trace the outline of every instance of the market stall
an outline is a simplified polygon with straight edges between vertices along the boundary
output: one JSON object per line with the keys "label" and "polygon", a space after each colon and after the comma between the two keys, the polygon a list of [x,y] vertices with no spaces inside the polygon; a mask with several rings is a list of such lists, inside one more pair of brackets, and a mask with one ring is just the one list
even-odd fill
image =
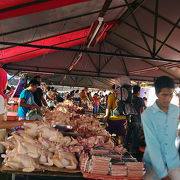
{"label": "market stall", "polygon": [[75,173],[79,176],[80,171],[83,177],[88,178],[105,178],[103,177],[119,179],[131,179],[140,180],[143,176],[144,164],[139,162],[128,153],[121,145],[117,146],[115,144],[111,138],[110,134],[101,126],[99,121],[89,114],[81,114],[82,109],[68,100],[57,105],[53,111],[46,111],[44,114],[43,120],[32,123],[25,123],[21,129],[12,133],[12,136],[8,137],[5,142],[0,142],[2,144],[6,147],[6,153],[2,155],[4,159],[1,170],[3,172],[15,174],[19,174],[38,175],[42,174],[44,175],[61,176],[65,173],[72,173],[70,176]]}
{"label": "market stall", "polygon": [[[33,73],[33,75],[40,75],[47,84],[76,87],[87,87],[103,89],[109,89],[114,83],[116,78],[120,76],[127,76],[135,82],[153,82],[158,76],[169,76],[174,79],[175,83],[179,85],[180,75],[179,67],[180,57],[179,42],[177,37],[179,37],[179,24],[180,20],[179,13],[180,1],[176,0],[157,1],[133,0],[118,1],[106,0],[53,0],[49,1],[19,0],[14,1],[10,0],[0,1],[0,18],[1,22],[0,35],[0,64],[12,77],[21,73]],[[24,129],[13,133],[5,142],[1,142],[7,148],[6,154],[2,155],[4,159],[3,166],[1,171],[16,174],[38,174],[42,176],[49,174],[57,175],[56,172],[42,171],[42,166],[52,170],[52,166],[58,168],[58,171],[65,171],[70,167],[81,172],[81,176],[86,178],[121,179],[141,179],[143,175],[143,164],[138,162],[132,157],[126,157],[127,153],[123,147],[115,145],[109,133],[100,125],[99,121],[88,114],[82,115],[80,108],[68,102],[56,106],[53,112],[47,111],[42,118],[40,123],[25,124]],[[8,120],[17,120],[16,113],[18,106],[15,100],[10,106],[11,112],[8,113]],[[104,161],[107,162],[102,171],[98,171]],[[69,153],[71,160],[67,158],[67,153],[64,158],[62,152]],[[39,114],[33,114],[35,119],[40,117]],[[135,164],[138,168],[138,174],[135,173]],[[29,164],[21,160],[28,159]],[[104,113],[106,106],[101,108]],[[26,86],[21,86],[21,90],[25,87]],[[32,113],[28,116],[32,118]]]}

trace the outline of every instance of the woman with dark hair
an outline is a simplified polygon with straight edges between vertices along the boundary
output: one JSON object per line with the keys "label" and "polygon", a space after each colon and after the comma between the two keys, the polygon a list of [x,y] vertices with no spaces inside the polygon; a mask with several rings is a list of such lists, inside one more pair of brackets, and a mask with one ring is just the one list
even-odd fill
{"label": "woman with dark hair", "polygon": [[28,88],[27,88],[21,92],[19,102],[19,106],[18,113],[17,115],[19,116],[19,120],[24,120],[26,119],[26,115],[29,110],[32,109],[39,109],[39,106],[35,103],[34,99],[34,95],[33,94],[37,89],[39,85],[40,85],[38,81],[33,79],[29,83]]}
{"label": "woman with dark hair", "polygon": [[123,144],[125,133],[125,120],[120,117],[116,117],[112,116],[113,112],[117,107],[117,100],[115,91],[116,87],[115,83],[112,87],[112,90],[109,96],[108,96],[106,112],[104,119],[104,122],[107,126],[107,132],[108,130],[110,134],[116,134],[116,139],[118,144]]}

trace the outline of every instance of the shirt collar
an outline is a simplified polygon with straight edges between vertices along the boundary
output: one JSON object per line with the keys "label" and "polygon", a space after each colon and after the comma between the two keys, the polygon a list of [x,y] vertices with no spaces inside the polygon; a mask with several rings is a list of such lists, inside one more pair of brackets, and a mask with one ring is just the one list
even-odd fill
{"label": "shirt collar", "polygon": [[[153,107],[153,111],[156,113],[157,112],[164,112],[158,107],[157,102],[157,101],[151,106]],[[169,111],[171,107],[171,103],[169,106]]]}
{"label": "shirt collar", "polygon": [[157,102],[157,101],[153,104],[152,108],[153,106],[153,111],[156,112],[162,112],[162,110],[158,107]]}

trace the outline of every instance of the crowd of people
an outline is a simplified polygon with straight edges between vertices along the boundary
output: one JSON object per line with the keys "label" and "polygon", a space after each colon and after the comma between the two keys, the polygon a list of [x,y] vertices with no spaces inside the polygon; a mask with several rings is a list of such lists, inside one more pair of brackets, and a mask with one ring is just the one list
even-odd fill
{"label": "crowd of people", "polygon": [[[82,107],[86,108],[91,107],[92,110],[93,108],[93,113],[96,115],[100,113],[100,107],[101,105],[101,108],[105,108],[103,107],[106,106],[107,99],[108,95],[103,95],[102,92],[93,92],[94,95],[91,94],[93,93],[89,91],[88,88],[85,87],[82,91],[76,90],[76,91],[74,90],[69,93],[67,93],[64,98],[72,101],[79,106]],[[101,110],[102,112],[103,110],[103,109]]]}

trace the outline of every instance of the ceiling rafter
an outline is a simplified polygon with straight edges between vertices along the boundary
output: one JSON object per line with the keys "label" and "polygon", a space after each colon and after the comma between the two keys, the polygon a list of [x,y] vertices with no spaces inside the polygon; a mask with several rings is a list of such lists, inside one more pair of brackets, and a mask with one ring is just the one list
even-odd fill
{"label": "ceiling rafter", "polygon": [[[113,33],[113,34],[122,39],[130,43],[131,44],[132,44],[147,52],[149,51],[147,49],[132,41],[122,36],[121,35],[114,32]],[[168,65],[172,63],[168,63],[158,66],[159,67],[166,65]],[[158,58],[162,58],[162,57],[157,55]],[[177,62],[176,64],[178,64]]]}
{"label": "ceiling rafter", "polygon": [[[163,72],[164,72],[169,75],[173,77],[178,80],[179,80],[178,77],[177,77],[173,74],[172,74],[165,70],[160,67],[158,68]],[[131,53],[128,51],[115,45],[112,43],[106,40],[106,42],[117,48],[119,48],[129,54],[133,55],[133,53]],[[156,66],[152,63],[146,60],[141,59],[143,60],[142,61],[154,67],[158,67]],[[144,76],[144,75],[143,74],[143,76]]]}
{"label": "ceiling rafter", "polygon": [[[89,76],[96,77],[104,77],[106,76],[98,76],[96,71],[92,71],[78,70],[72,70],[72,72],[68,73],[67,74],[67,70],[63,68],[56,68],[58,69],[54,68],[44,67],[40,67],[39,70],[40,72],[44,72],[46,71],[42,69],[49,69],[50,71],[50,73],[60,74],[73,75],[74,75],[74,73],[78,72],[83,73],[90,73],[95,75],[91,75]],[[5,69],[17,70],[24,71],[25,66],[26,68],[30,68],[34,70],[35,68],[36,70],[36,66],[26,65],[12,64],[10,64],[6,66]],[[125,74],[119,73],[114,73],[106,72],[102,72],[101,75],[107,75],[106,77],[108,78],[112,78],[123,75]],[[144,77],[149,78],[153,78],[155,77],[149,76],[145,76]],[[64,71],[62,72],[55,72],[55,71],[59,70],[57,71]],[[134,76],[141,77],[140,75],[136,75]],[[83,74],[87,76],[89,75],[87,74]],[[75,74],[75,75],[79,75],[80,74]]]}
{"label": "ceiling rafter", "polygon": [[[135,45],[135,46],[140,48],[141,49],[142,49],[147,52],[149,52],[147,49],[140,45],[122,36],[121,35],[114,32],[113,33],[113,34],[122,39],[130,43],[131,44]],[[157,56],[159,58],[163,58],[161,56]]]}
{"label": "ceiling rafter", "polygon": [[132,8],[127,8],[127,9],[121,16],[118,20],[118,24],[113,26],[114,27],[111,27],[107,35],[109,35],[118,28],[121,23],[126,19],[133,13],[143,4],[145,0],[135,0],[133,3],[129,4],[126,3],[126,6],[128,6]]}
{"label": "ceiling rafter", "polygon": [[94,77],[93,79],[94,79],[108,86],[110,85],[103,80],[104,79],[99,80],[99,79]]}
{"label": "ceiling rafter", "polygon": [[[103,64],[100,70],[101,71],[109,64],[114,56],[112,55],[111,57],[107,58],[106,62]],[[116,52],[120,49],[118,48],[114,51],[114,53],[118,53]]]}
{"label": "ceiling rafter", "polygon": [[[100,25],[98,28],[98,26],[96,27],[97,31],[90,28],[90,32],[89,30],[90,35],[92,32],[93,34],[90,40],[88,40],[89,35],[88,34],[86,41],[87,39],[88,45],[86,45],[86,43],[81,46],[82,51],[83,50],[87,50],[88,49],[90,44],[91,44],[91,39],[92,41],[94,37],[95,38],[94,36],[96,36],[100,27],[101,27],[100,20],[98,25]],[[104,17],[107,11],[107,10],[110,6],[112,2],[112,0],[105,0],[104,4],[103,5],[102,9],[99,14],[98,16],[98,20],[100,18],[104,23]],[[82,52],[83,51],[79,52],[75,58],[75,59],[68,68],[68,71],[71,71],[78,63],[82,58],[83,54]],[[101,58],[101,54],[99,54],[99,60],[98,75],[100,75]],[[101,52],[101,47],[103,43],[104,42],[101,42],[99,47],[100,47],[99,51]]]}
{"label": "ceiling rafter", "polygon": [[158,19],[159,5],[159,0],[155,0],[155,8],[154,23],[154,30],[153,45],[153,57],[155,57],[156,51],[156,47],[157,33],[158,23]]}
{"label": "ceiling rafter", "polygon": [[[98,75],[100,75],[101,69],[101,58],[102,60],[101,54],[99,54],[99,58],[98,67]],[[99,46],[99,52],[103,51],[102,50],[102,45],[104,44],[100,43]]]}
{"label": "ceiling rafter", "polygon": [[180,20],[180,18],[179,18],[176,23],[172,28],[164,40],[161,44],[157,51],[156,50],[155,56],[158,55],[158,54],[169,38],[174,31],[178,24],[179,24]]}
{"label": "ceiling rafter", "polygon": [[[49,39],[50,38],[59,36],[68,34],[69,33],[78,32],[76,31],[84,30],[90,27],[85,27],[71,31],[66,32],[58,34],[57,34],[50,36],[39,39],[34,40],[26,42],[29,43],[31,43],[36,42],[42,40]],[[11,47],[1,48],[0,49],[1,50],[3,50],[12,48],[15,46],[9,46]]]}
{"label": "ceiling rafter", "polygon": [[90,53],[86,53],[88,57],[88,58],[98,73],[98,68],[94,62],[92,58],[89,54]]}
{"label": "ceiling rafter", "polygon": [[[99,76],[95,75],[80,74],[76,74],[71,72],[71,74],[67,74],[66,72],[62,72],[61,74],[61,72],[57,72],[56,74],[60,74],[64,75],[64,74],[76,76],[85,77],[98,77],[99,79]],[[139,78],[143,77],[141,76],[136,75],[131,75],[131,80],[142,81],[147,81],[152,82],[154,81],[154,77],[148,76],[143,76],[144,77],[148,78],[152,78],[153,79],[148,79],[148,80],[136,78],[135,77],[141,77]],[[110,79],[114,79],[116,77],[110,76],[100,76],[100,78]],[[10,70],[17,70],[14,68],[8,67],[5,69]],[[124,74],[116,74],[120,76]],[[178,84],[180,84],[180,82],[175,82]],[[42,72],[48,72],[46,71],[39,71]],[[16,69],[19,70],[23,70],[21,69]],[[28,70],[31,71],[35,71],[33,70]],[[54,71],[51,72],[54,73]],[[134,76],[134,78],[132,77]]]}
{"label": "ceiling rafter", "polygon": [[[134,14],[133,12],[131,15],[136,25],[137,29],[140,33],[143,40],[146,46],[146,47],[148,50],[151,56],[153,55],[150,47],[145,36],[144,35],[139,23],[138,20],[137,20],[135,15]],[[128,3],[127,0],[124,0],[126,4]],[[128,6],[128,8],[131,8],[131,6]]]}
{"label": "ceiling rafter", "polygon": [[[129,76],[129,74],[125,61],[123,57],[121,57],[122,65],[123,63],[124,70],[127,76]],[[119,51],[121,53],[122,53],[120,49]]]}
{"label": "ceiling rafter", "polygon": [[[180,50],[177,49],[173,47],[166,43],[164,45],[173,50],[179,53],[180,53]],[[123,23],[132,28],[136,30],[138,30],[137,27],[136,27],[133,25],[125,21]],[[143,34],[151,38],[152,40],[153,38],[153,36],[143,31],[142,32]],[[157,39],[156,40],[162,44],[163,42],[161,40]]]}
{"label": "ceiling rafter", "polygon": [[143,56],[138,56],[126,54],[122,54],[110,52],[102,52],[91,50],[87,50],[79,49],[81,50],[74,48],[70,48],[58,47],[50,46],[38,45],[34,45],[26,43],[18,43],[8,42],[0,41],[0,44],[7,45],[18,46],[23,47],[27,47],[43,49],[50,49],[59,50],[75,52],[81,52],[85,53],[98,54],[96,55],[100,54],[110,56],[108,55],[112,56],[116,56],[130,58],[140,59],[144,59],[152,61],[156,61],[169,62],[177,62],[177,64],[180,60],[164,59],[166,58],[160,59],[162,58],[155,58]]}
{"label": "ceiling rafter", "polygon": [[[38,49],[30,51],[23,53],[19,54],[5,58],[1,58],[0,61],[3,60],[8,59],[14,57],[20,56],[21,55],[26,54],[40,50]],[[71,42],[85,38],[84,39],[87,37],[85,36],[86,37],[82,37],[75,39],[65,42],[56,44],[55,43],[52,47],[63,44],[70,42]],[[11,46],[11,48],[12,48],[12,47]],[[1,50],[1,49],[0,48],[0,50]]]}
{"label": "ceiling rafter", "polygon": [[[100,10],[98,10],[87,13],[74,16],[61,19],[60,19],[53,21],[48,22],[36,25],[27,27],[26,28],[18,29],[16,30],[3,33],[0,33],[0,36],[4,36],[16,33],[25,31],[36,28],[46,26],[51,24],[55,24],[61,22],[67,21],[81,17],[83,17],[99,13],[101,12],[101,8]],[[106,9],[109,11],[110,10],[116,9],[127,6],[126,4],[122,5],[116,6]]]}
{"label": "ceiling rafter", "polygon": [[[159,14],[158,17],[159,18],[174,26],[176,24],[163,16]],[[142,8],[148,12],[152,14],[155,14],[155,12],[147,7],[143,5],[140,7]],[[179,25],[176,27],[180,29],[180,26]]]}

